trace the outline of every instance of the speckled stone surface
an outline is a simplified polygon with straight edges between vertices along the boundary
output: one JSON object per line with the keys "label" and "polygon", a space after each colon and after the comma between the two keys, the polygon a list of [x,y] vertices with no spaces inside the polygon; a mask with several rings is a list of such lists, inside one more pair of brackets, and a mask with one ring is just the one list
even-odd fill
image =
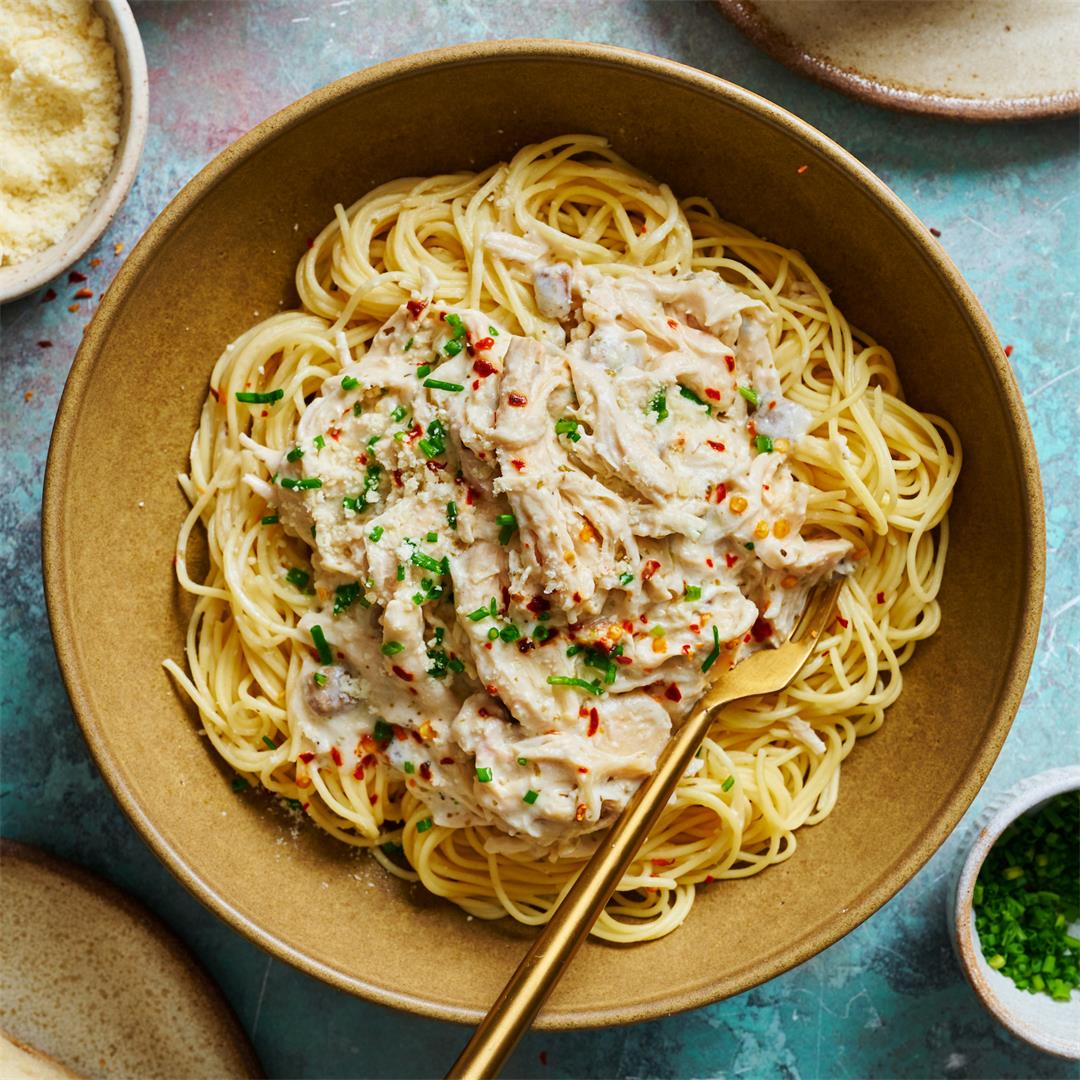
{"label": "speckled stone surface", "polygon": [[[1049,545],[1048,586],[1039,651],[1024,703],[1006,747],[966,822],[992,797],[1026,774],[1080,759],[1076,701],[1080,688],[1080,481],[1078,475],[1080,384],[1080,162],[1076,120],[982,127],[890,114],[805,82],[757,52],[706,3],[662,3],[312,0],[289,3],[134,3],[147,50],[152,96],[151,128],[140,174],[128,201],[106,236],[79,266],[97,298],[122,260],[114,245],[130,246],[183,183],[229,141],[300,95],[371,63],[421,50],[474,39],[541,36],[608,42],[667,56],[736,81],[806,118],[864,160],[934,229],[981,299],[1006,344],[1031,416],[1046,490]],[[97,300],[74,301],[66,276],[53,284],[58,298],[43,303],[43,291],[0,309],[0,431],[4,453],[0,516],[2,772],[0,823],[4,835],[33,843],[92,868],[141,898],[190,945],[232,1002],[270,1076],[440,1076],[465,1040],[464,1028],[411,1018],[349,998],[269,958],[199,906],[157,861],[130,827],[95,770],[70,712],[49,638],[40,577],[40,498],[51,424],[79,337]],[[1006,1035],[982,1009],[962,978],[945,935],[945,884],[960,847],[962,827],[921,873],[873,918],[811,962],[745,995],[690,1013],[628,1028],[527,1037],[507,1072],[514,1076],[1080,1077],[1080,1069],[1031,1050]]]}

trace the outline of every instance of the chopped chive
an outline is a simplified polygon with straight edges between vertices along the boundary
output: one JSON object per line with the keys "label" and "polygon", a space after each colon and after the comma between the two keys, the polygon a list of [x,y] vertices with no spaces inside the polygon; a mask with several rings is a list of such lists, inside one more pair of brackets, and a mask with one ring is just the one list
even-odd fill
{"label": "chopped chive", "polygon": [[429,817],[418,822],[416,826],[416,833],[422,833],[427,831],[433,827],[433,819]]}
{"label": "chopped chive", "polygon": [[313,681],[320,687],[327,685],[328,681],[328,677],[323,673],[319,672],[315,672],[313,675]]}
{"label": "chopped chive", "polygon": [[499,636],[503,642],[509,643],[520,638],[520,631],[518,627],[512,623],[499,630]]}
{"label": "chopped chive", "polygon": [[368,439],[367,444],[368,448],[373,448],[377,443],[381,437],[380,435],[373,435]]}
{"label": "chopped chive", "polygon": [[551,636],[552,632],[549,628],[542,624],[538,623],[534,628],[532,632],[531,637],[538,642],[542,642],[546,640]]}
{"label": "chopped chive", "polygon": [[524,766],[528,764],[528,759],[520,755],[517,759],[517,765]]}
{"label": "chopped chive", "polygon": [[505,546],[518,529],[518,523],[515,515],[511,514],[501,514],[496,516],[496,523],[501,526],[499,538],[499,543]]}
{"label": "chopped chive", "polygon": [[325,637],[324,631],[320,625],[315,625],[311,627],[310,634],[317,650],[321,663],[325,666],[332,665],[333,657],[331,649]]}
{"label": "chopped chive", "polygon": [[723,783],[722,786],[722,791],[726,792],[730,790],[734,785],[735,779],[733,775],[729,775]]}
{"label": "chopped chive", "polygon": [[579,688],[597,696],[603,695],[604,689],[600,685],[598,680],[594,680],[590,682],[580,678],[561,676],[547,676],[547,683],[550,685],[569,686]]}
{"label": "chopped chive", "polygon": [[568,647],[565,654],[568,658],[571,658],[579,653],[583,651],[584,647],[577,644],[575,644]]}
{"label": "chopped chive", "polygon": [[415,768],[414,764],[410,761],[405,761],[403,764],[403,771],[407,774],[412,774],[415,772]]}
{"label": "chopped chive", "polygon": [[384,528],[380,525],[375,525],[369,534],[369,539],[373,542],[378,543],[384,533]]}
{"label": "chopped chive", "polygon": [[414,551],[409,560],[415,565],[421,568],[437,574],[441,575],[446,571],[443,562],[434,558],[422,552]]}
{"label": "chopped chive", "polygon": [[236,793],[241,793],[249,789],[251,785],[244,777],[239,776],[235,776],[232,781],[232,790]]}
{"label": "chopped chive", "polygon": [[718,627],[714,624],[712,628],[713,642],[713,647],[703,663],[701,668],[702,672],[707,672],[719,657],[720,653],[720,644]]}
{"label": "chopped chive", "polygon": [[279,515],[273,514],[262,517],[261,522],[262,525],[271,525],[279,523]]}
{"label": "chopped chive", "polygon": [[274,403],[280,400],[284,397],[284,391],[281,388],[266,392],[237,392],[235,396],[238,402],[251,404],[269,404]]}
{"label": "chopped chive", "polygon": [[294,462],[304,456],[304,450],[298,446],[292,449],[286,456],[287,462]]}
{"label": "chopped chive", "polygon": [[666,391],[661,388],[652,398],[649,403],[649,410],[656,414],[657,423],[661,422],[667,419],[669,415],[667,407]]}
{"label": "chopped chive", "polygon": [[580,425],[578,420],[569,417],[565,417],[556,421],[555,426],[556,435],[560,434],[564,435],[573,442],[579,441],[581,437],[579,430]]}
{"label": "chopped chive", "polygon": [[396,569],[396,581],[405,581],[405,569],[404,565],[399,563]]}
{"label": "chopped chive", "polygon": [[453,357],[459,355],[464,346],[460,340],[455,338],[447,341],[443,347],[443,350],[448,357]]}
{"label": "chopped chive", "polygon": [[286,575],[286,581],[301,591],[306,591],[310,582],[310,574],[302,569],[292,566]]}
{"label": "chopped chive", "polygon": [[345,391],[350,391],[356,388],[359,384],[359,380],[352,376],[344,376],[341,380],[341,388]]}
{"label": "chopped chive", "polygon": [[438,534],[433,531],[429,531],[425,537],[425,541],[429,543],[433,543],[437,542],[438,538]]}
{"label": "chopped chive", "polygon": [[369,601],[364,597],[359,583],[354,582],[338,586],[335,590],[334,596],[333,615],[339,615],[349,608],[353,603],[359,601],[362,607],[367,608],[371,606]]}
{"label": "chopped chive", "polygon": [[410,337],[403,347],[404,352],[410,351],[413,345],[414,339],[413,337]]}
{"label": "chopped chive", "polygon": [[321,435],[317,435],[313,441],[316,450],[321,451],[325,446],[325,438]]}
{"label": "chopped chive", "polygon": [[382,851],[389,856],[398,856],[403,855],[404,849],[401,844],[391,841],[385,841],[380,846]]}
{"label": "chopped chive", "polygon": [[376,742],[389,742],[393,736],[393,730],[390,724],[381,718],[375,721],[373,729],[373,736]]}
{"label": "chopped chive", "polygon": [[290,490],[294,489],[305,490],[316,489],[322,487],[322,480],[314,477],[308,478],[296,479],[289,477],[284,477],[279,481],[282,487]]}
{"label": "chopped chive", "polygon": [[704,401],[690,388],[680,385],[679,390],[680,396],[692,402],[697,405],[704,407],[710,416],[712,412],[711,407]]}
{"label": "chopped chive", "polygon": [[391,419],[395,422],[401,422],[406,416],[408,412],[404,405],[400,405],[395,408],[391,414]]}
{"label": "chopped chive", "polygon": [[278,748],[277,744],[269,737],[264,735],[262,738],[263,743],[266,744],[269,749],[274,750]]}
{"label": "chopped chive", "polygon": [[757,408],[760,403],[760,398],[758,394],[754,389],[748,387],[738,386],[738,392],[753,408]]}
{"label": "chopped chive", "polygon": [[487,767],[478,767],[476,770],[476,777],[479,782],[484,783],[490,783],[493,778],[493,773],[491,768]]}
{"label": "chopped chive", "polygon": [[287,798],[282,800],[286,806],[295,811],[303,811],[303,805],[298,799]]}
{"label": "chopped chive", "polygon": [[538,796],[538,792],[530,788],[523,796],[523,801],[530,805],[534,804],[537,800]]}
{"label": "chopped chive", "polygon": [[755,549],[755,545],[752,541],[744,544],[744,549],[752,551]]}
{"label": "chopped chive", "polygon": [[432,378],[426,378],[423,384],[425,388],[441,390],[452,392],[459,392],[465,390],[463,385]]}
{"label": "chopped chive", "polygon": [[492,613],[486,608],[479,608],[467,614],[467,618],[472,621],[477,622],[489,617]]}
{"label": "chopped chive", "polygon": [[363,412],[363,407],[361,401],[355,401],[352,407],[352,412],[355,417],[360,417]]}
{"label": "chopped chive", "polygon": [[687,585],[684,594],[683,599],[689,601],[701,600],[702,591],[700,586],[692,585]]}
{"label": "chopped chive", "polygon": [[498,628],[493,627],[488,630],[487,635],[488,639],[492,641],[496,640],[500,637],[500,632]]}
{"label": "chopped chive", "polygon": [[622,586],[626,586],[633,582],[634,578],[633,574],[629,572],[626,572],[619,576],[619,584]]}
{"label": "chopped chive", "polygon": [[418,366],[416,374],[418,378],[423,378],[429,374],[432,366],[425,364]]}
{"label": "chopped chive", "polygon": [[405,646],[400,641],[392,640],[384,643],[381,647],[382,654],[386,656],[393,656],[402,652]]}
{"label": "chopped chive", "polygon": [[446,511],[448,524],[451,529],[457,529],[457,506],[455,501],[452,500],[447,503]]}
{"label": "chopped chive", "polygon": [[493,326],[489,324],[488,330],[490,335],[494,337],[499,336],[499,331]]}
{"label": "chopped chive", "polygon": [[463,662],[455,657],[452,657],[448,662],[448,666],[450,670],[456,673],[462,673],[465,669]]}
{"label": "chopped chive", "polygon": [[765,453],[772,452],[774,448],[773,440],[769,435],[757,434],[754,439],[754,443],[756,450],[760,453]]}

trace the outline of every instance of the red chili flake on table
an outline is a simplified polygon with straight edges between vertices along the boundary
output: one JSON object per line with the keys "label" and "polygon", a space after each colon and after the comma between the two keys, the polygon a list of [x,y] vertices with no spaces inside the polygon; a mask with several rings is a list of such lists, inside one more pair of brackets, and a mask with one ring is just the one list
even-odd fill
{"label": "red chili flake on table", "polygon": [[494,338],[487,336],[477,340],[473,346],[476,351],[485,351],[494,347]]}
{"label": "red chili flake on table", "polygon": [[705,388],[705,396],[712,400],[719,401],[721,397],[720,391],[714,388]]}
{"label": "red chili flake on table", "polygon": [[728,552],[725,556],[726,565],[729,568],[733,567],[738,561],[738,556]]}
{"label": "red chili flake on table", "polygon": [[408,311],[414,318],[418,318],[428,304],[424,301],[412,299],[407,302],[406,306]]}
{"label": "red chili flake on table", "polygon": [[80,306],[77,302],[68,306],[67,310],[72,313],[76,313],[80,310]]}
{"label": "red chili flake on table", "polygon": [[414,677],[411,673],[407,671],[398,665],[394,665],[392,668],[393,673],[406,682],[411,682]]}
{"label": "red chili flake on table", "polygon": [[89,265],[91,268],[95,268],[101,265],[102,260],[96,257],[91,259]]}
{"label": "red chili flake on table", "polygon": [[1015,347],[1011,344],[1007,344],[1004,349],[1004,353],[1007,358],[1011,356]]}
{"label": "red chili flake on table", "polygon": [[[24,402],[29,402],[33,398],[34,394],[33,390],[27,390],[24,394]],[[174,566],[175,564],[175,556],[174,558]]]}
{"label": "red chili flake on table", "polygon": [[589,722],[587,730],[587,736],[591,737],[595,735],[599,726],[599,716],[597,708],[593,707],[589,713]]}
{"label": "red chili flake on table", "polygon": [[485,360],[481,359],[476,359],[472,366],[473,371],[478,375],[482,377],[486,377],[494,373],[495,369],[492,365]]}
{"label": "red chili flake on table", "polygon": [[547,1065],[548,1059],[547,1051],[539,1051],[539,1058],[541,1065]]}
{"label": "red chili flake on table", "polygon": [[881,604],[885,604],[885,594],[883,591],[879,591],[876,595],[877,603]]}
{"label": "red chili flake on table", "polygon": [[718,503],[722,503],[726,497],[727,493],[726,485],[723,482],[717,485],[715,493],[715,501]]}
{"label": "red chili flake on table", "polygon": [[81,283],[86,281],[87,279],[86,275],[72,269],[68,276],[68,283]]}
{"label": "red chili flake on table", "polygon": [[842,617],[838,615],[837,620],[840,624],[845,629],[849,627],[849,621]]}
{"label": "red chili flake on table", "polygon": [[335,765],[339,767],[343,765],[343,759],[340,751],[336,746],[331,748],[331,756]]}
{"label": "red chili flake on table", "polygon": [[311,752],[304,752],[299,755],[299,760],[306,764],[313,760],[315,755]]}
{"label": "red chili flake on table", "polygon": [[681,692],[675,683],[670,683],[667,687],[664,693],[664,697],[673,702],[679,702],[682,698]]}
{"label": "red chili flake on table", "polygon": [[51,348],[53,345],[52,341],[48,340],[41,340],[36,343],[41,348]]}
{"label": "red chili flake on table", "polygon": [[707,440],[707,445],[711,448],[718,452],[724,452],[726,448],[722,442],[711,440]]}
{"label": "red chili flake on table", "polygon": [[802,164],[797,169],[797,174],[801,175],[808,171],[809,166],[806,164]]}
{"label": "red chili flake on table", "polygon": [[934,227],[930,227],[929,230],[931,234],[936,238],[939,238],[941,235],[941,231]]}
{"label": "red chili flake on table", "polygon": [[432,774],[430,764],[427,762],[423,762],[419,767],[419,774],[424,781],[430,782],[432,778]]}
{"label": "red chili flake on table", "polygon": [[525,467],[525,462],[520,459],[512,459],[511,463],[516,470],[520,472],[524,471]]}
{"label": "red chili flake on table", "polygon": [[57,295],[56,291],[50,287],[42,296],[41,303],[51,302],[56,299]]}
{"label": "red chili flake on table", "polygon": [[763,642],[772,636],[773,632],[773,627],[769,620],[759,617],[752,626],[751,631],[754,640],[758,642]]}
{"label": "red chili flake on table", "polygon": [[641,577],[642,581],[649,581],[659,569],[661,564],[655,560],[649,560],[645,565],[642,571]]}
{"label": "red chili flake on table", "polygon": [[81,299],[88,299],[93,297],[93,292],[91,289],[83,287],[78,290],[74,293],[74,298]]}
{"label": "red chili flake on table", "polygon": [[527,403],[527,396],[514,392],[513,392],[508,395],[508,403],[514,407],[524,407]]}
{"label": "red chili flake on table", "polygon": [[725,361],[726,365],[729,372],[735,372],[735,361],[734,357],[730,355],[725,355]]}

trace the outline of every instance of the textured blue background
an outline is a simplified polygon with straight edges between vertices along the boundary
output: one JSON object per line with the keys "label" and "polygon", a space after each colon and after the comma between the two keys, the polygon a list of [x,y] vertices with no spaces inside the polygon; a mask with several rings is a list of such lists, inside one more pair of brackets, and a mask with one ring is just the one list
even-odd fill
{"label": "textured blue background", "polygon": [[[467,0],[422,3],[327,0],[291,3],[212,2],[135,3],[151,73],[151,128],[139,178],[123,210],[101,242],[79,266],[99,296],[120,262],[113,245],[131,245],[182,184],[225,144],[294,98],[358,68],[415,51],[473,39],[542,36],[609,42],[670,57],[741,83],[809,120],[868,164],[932,227],[989,311],[1003,342],[1015,345],[1012,360],[1035,430],[1047,500],[1049,575],[1041,642],[1027,695],[1007,745],[973,811],[1023,776],[1080,758],[1075,710],[1080,632],[1077,451],[1080,374],[1076,290],[1080,274],[1077,121],[978,127],[882,112],[806,82],[755,51],[706,3],[498,3]],[[57,281],[58,300],[42,304],[43,291],[0,311],[0,425],[4,446],[0,517],[2,769],[2,831],[91,867],[140,897],[187,941],[229,997],[271,1076],[440,1075],[466,1038],[462,1028],[411,1018],[349,998],[271,959],[200,907],[154,858],[123,817],[94,768],[71,716],[49,639],[40,578],[39,537],[41,488],[51,426],[65,378],[95,299],[67,311],[77,286]],[[617,1030],[528,1036],[508,1073],[541,1076],[1079,1076],[1079,1070],[1015,1042],[986,1015],[965,984],[949,949],[944,922],[946,878],[959,850],[957,834],[900,894],[847,938],[796,970],[740,997],[681,1016]]]}

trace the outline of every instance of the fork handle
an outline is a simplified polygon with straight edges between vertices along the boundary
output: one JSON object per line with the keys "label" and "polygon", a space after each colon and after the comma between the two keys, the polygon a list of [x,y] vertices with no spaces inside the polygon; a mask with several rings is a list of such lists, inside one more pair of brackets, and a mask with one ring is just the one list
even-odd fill
{"label": "fork handle", "polygon": [[651,829],[708,732],[715,709],[726,702],[710,695],[709,702],[678,727],[659,757],[655,771],[637,790],[534,942],[446,1076],[471,1080],[495,1077],[529,1027],[587,935]]}

